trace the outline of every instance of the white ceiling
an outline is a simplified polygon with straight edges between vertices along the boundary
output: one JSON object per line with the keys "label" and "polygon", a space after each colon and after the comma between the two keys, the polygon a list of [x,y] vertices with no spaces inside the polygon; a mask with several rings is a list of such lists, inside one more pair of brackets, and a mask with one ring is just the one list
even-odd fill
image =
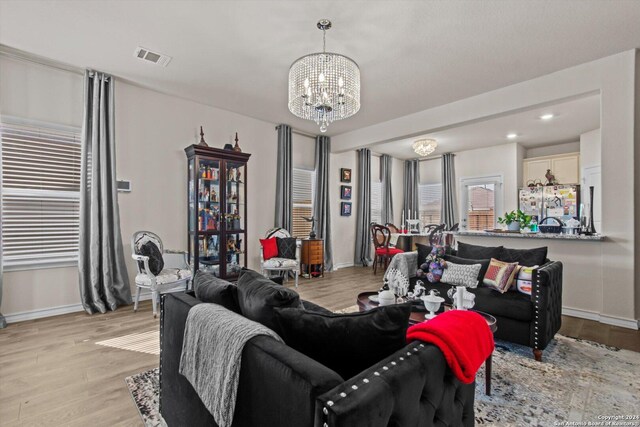
{"label": "white ceiling", "polygon": [[[425,138],[432,138],[437,141],[438,147],[431,157],[448,152],[455,152],[516,142],[527,148],[543,146],[560,143],[578,141],[581,134],[596,129],[600,127],[600,95],[594,95],[541,108],[537,108],[466,125],[459,126],[409,139],[404,139],[372,146],[372,150],[381,154],[387,154],[400,159],[411,159],[417,157],[411,146],[416,139]],[[539,116],[549,113],[554,114],[553,118],[549,120],[541,120]],[[517,139],[507,139],[506,134],[517,133]]]}
{"label": "white ceiling", "polygon": [[[319,18],[329,17],[335,25],[327,34],[327,49],[347,55],[359,63],[362,73],[362,108],[356,116],[331,126],[328,134],[334,135],[447,103],[640,46],[640,1],[600,1],[575,0],[450,1],[191,1],[106,1],[14,1],[0,0],[0,43],[15,48],[81,67],[93,67],[147,87],[272,122],[284,122],[306,131],[317,133],[316,124],[292,117],[287,108],[287,74],[291,62],[302,55],[321,49],[321,34],[314,26]],[[139,45],[172,56],[173,60],[167,68],[157,67],[133,58],[134,48]]]}

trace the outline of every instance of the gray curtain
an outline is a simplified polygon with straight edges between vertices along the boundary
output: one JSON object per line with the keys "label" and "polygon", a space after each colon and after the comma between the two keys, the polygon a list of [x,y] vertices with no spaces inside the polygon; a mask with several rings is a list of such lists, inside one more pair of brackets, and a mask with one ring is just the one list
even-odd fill
{"label": "gray curtain", "polygon": [[316,221],[316,229],[317,237],[324,240],[324,254],[325,270],[330,272],[333,268],[333,263],[331,233],[331,225],[330,218],[331,214],[330,207],[330,192],[329,185],[331,142],[330,138],[326,136],[316,136],[315,149],[315,164],[316,182],[315,197],[313,205],[313,210]]}
{"label": "gray curtain", "polygon": [[[2,250],[2,227],[0,227],[0,309],[1,311],[2,305],[3,283],[3,273]],[[2,200],[1,196],[2,190],[2,162],[0,161],[0,212],[2,212]],[[0,314],[0,329],[6,327],[6,320],[0,311]],[[2,144],[0,144],[0,160],[2,159]]]}
{"label": "gray curtain", "polygon": [[292,231],[292,212],[293,208],[292,197],[292,131],[291,127],[285,124],[280,124],[277,128],[277,148],[276,191],[275,222],[275,227],[280,227],[290,232]]}
{"label": "gray curtain", "polygon": [[419,183],[419,160],[405,160],[404,181],[403,189],[404,201],[403,206],[404,216],[402,223],[408,218],[419,218],[419,191],[418,187]]}
{"label": "gray curtain", "polygon": [[357,151],[357,172],[356,225],[356,236],[354,260],[355,265],[369,266],[372,262],[371,255],[370,225],[371,219],[370,211],[371,203],[370,195],[371,187],[371,151],[365,148]]}
{"label": "gray curtain", "polygon": [[442,156],[442,192],[441,215],[441,222],[447,225],[448,229],[458,222],[457,217],[456,184],[455,178],[454,155],[453,153],[447,153]]}
{"label": "gray curtain", "polygon": [[124,257],[119,219],[119,210],[116,185],[114,103],[114,78],[106,74],[87,70],[84,79],[84,114],[82,136],[81,186],[80,205],[79,266],[79,282],[81,302],[86,312],[90,314],[107,311],[132,302],[130,286]]}
{"label": "gray curtain", "polygon": [[380,173],[382,184],[382,205],[381,218],[383,224],[394,222],[393,211],[392,184],[391,185],[392,171],[392,164],[393,158],[388,155],[382,155],[380,159]]}

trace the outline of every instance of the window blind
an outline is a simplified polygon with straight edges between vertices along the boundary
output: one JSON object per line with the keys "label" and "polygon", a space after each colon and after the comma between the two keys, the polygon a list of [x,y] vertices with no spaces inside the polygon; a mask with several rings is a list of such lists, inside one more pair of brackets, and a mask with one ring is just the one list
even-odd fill
{"label": "window blind", "polygon": [[442,188],[442,184],[421,184],[419,187],[419,206],[421,225],[433,224],[440,224],[441,212]]}
{"label": "window blind", "polygon": [[294,168],[292,175],[293,208],[292,217],[292,227],[291,234],[295,237],[307,237],[311,231],[312,223],[303,219],[303,217],[313,217],[313,211],[314,175],[314,171],[302,169]]}
{"label": "window blind", "polygon": [[2,172],[2,210],[2,240],[3,262],[6,266],[29,266],[77,261],[79,234],[79,211],[81,152],[80,129],[36,124],[2,118],[0,129]]}
{"label": "window blind", "polygon": [[378,224],[382,222],[381,212],[382,208],[382,181],[371,181],[371,195],[370,208],[371,222]]}

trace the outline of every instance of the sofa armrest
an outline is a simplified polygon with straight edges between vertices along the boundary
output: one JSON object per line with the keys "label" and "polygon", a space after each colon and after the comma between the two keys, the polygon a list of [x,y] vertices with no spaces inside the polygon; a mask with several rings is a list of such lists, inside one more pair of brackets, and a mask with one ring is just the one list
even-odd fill
{"label": "sofa armrest", "polygon": [[327,425],[334,427],[386,427],[390,425],[431,426],[438,425],[474,426],[474,409],[475,383],[463,384],[455,378],[448,366],[441,351],[433,345],[414,342],[375,365],[321,396],[317,399],[315,426],[320,427]]}
{"label": "sofa armrest", "polygon": [[530,337],[531,341],[530,346],[535,349],[544,350],[555,334],[561,328],[563,266],[561,262],[557,261],[551,261],[538,268],[533,271],[532,290],[531,298],[534,308],[534,315]]}

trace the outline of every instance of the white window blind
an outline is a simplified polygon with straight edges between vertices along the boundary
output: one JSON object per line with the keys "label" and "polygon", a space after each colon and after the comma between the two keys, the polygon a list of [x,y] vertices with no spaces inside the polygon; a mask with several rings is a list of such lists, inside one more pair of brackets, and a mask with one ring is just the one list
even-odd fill
{"label": "white window blind", "polygon": [[295,237],[308,237],[312,227],[312,223],[303,219],[303,217],[313,217],[314,177],[314,171],[304,169],[294,168],[292,173],[293,199],[292,226],[291,234]]}
{"label": "white window blind", "polygon": [[423,225],[434,224],[440,224],[441,220],[442,184],[421,184],[419,187],[419,208],[421,224]]}
{"label": "white window blind", "polygon": [[382,210],[382,181],[372,181],[371,184],[370,217],[371,222],[378,224],[381,224],[382,220],[381,212]]}
{"label": "white window blind", "polygon": [[14,268],[51,265],[77,261],[79,234],[79,207],[81,154],[80,129],[32,123],[3,117],[0,123],[0,133],[2,169],[1,201],[3,262],[5,266]]}

